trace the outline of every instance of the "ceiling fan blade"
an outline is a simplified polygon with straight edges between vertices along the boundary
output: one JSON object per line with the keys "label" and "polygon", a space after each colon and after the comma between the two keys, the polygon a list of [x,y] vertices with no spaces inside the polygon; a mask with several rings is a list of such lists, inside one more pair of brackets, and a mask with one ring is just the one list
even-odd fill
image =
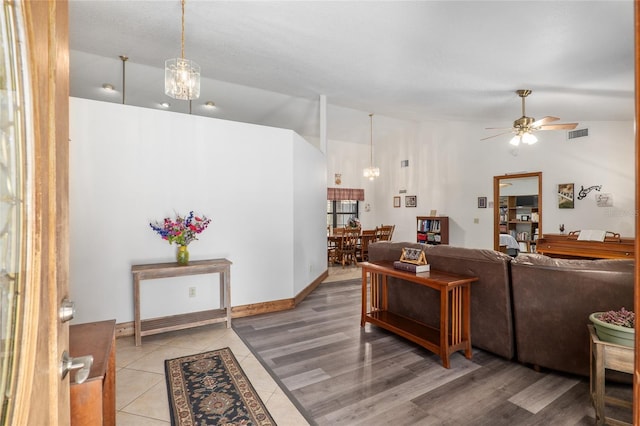
{"label": "ceiling fan blade", "polygon": [[481,141],[484,140],[490,139],[492,138],[506,134],[512,133],[512,131],[507,131],[509,132],[505,132],[494,135],[480,139]]}
{"label": "ceiling fan blade", "polygon": [[485,130],[507,130],[511,131],[512,129],[512,127],[503,127],[499,128],[493,127],[487,127],[489,128],[485,128]]}
{"label": "ceiling fan blade", "polygon": [[559,118],[558,117],[546,116],[534,122],[529,126],[532,128],[537,128],[545,124],[550,122],[559,120]]}
{"label": "ceiling fan blade", "polygon": [[571,130],[576,128],[578,124],[579,123],[564,123],[560,124],[561,123],[557,124],[545,125],[539,127],[537,130],[559,130],[564,129]]}

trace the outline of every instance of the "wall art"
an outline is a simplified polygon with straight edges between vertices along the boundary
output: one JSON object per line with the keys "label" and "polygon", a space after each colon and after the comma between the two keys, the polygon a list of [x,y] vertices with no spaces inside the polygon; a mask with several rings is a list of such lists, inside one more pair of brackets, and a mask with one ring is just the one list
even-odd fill
{"label": "wall art", "polygon": [[574,209],[574,183],[568,183],[566,184],[559,184],[557,193],[558,199],[558,208],[565,209]]}

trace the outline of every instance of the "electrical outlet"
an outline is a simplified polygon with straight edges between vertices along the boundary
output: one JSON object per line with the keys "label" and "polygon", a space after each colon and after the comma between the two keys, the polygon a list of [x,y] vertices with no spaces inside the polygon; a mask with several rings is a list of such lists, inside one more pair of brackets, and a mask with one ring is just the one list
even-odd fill
{"label": "electrical outlet", "polygon": [[189,287],[189,297],[191,298],[196,297],[196,287]]}

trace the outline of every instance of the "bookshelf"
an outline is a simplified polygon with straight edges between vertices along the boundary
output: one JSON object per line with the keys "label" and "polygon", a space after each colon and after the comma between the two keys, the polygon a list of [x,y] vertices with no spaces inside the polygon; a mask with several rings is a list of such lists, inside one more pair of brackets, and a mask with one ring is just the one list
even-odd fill
{"label": "bookshelf", "polygon": [[538,195],[519,195],[515,196],[504,196],[500,197],[500,213],[499,221],[500,233],[509,234],[517,240],[520,246],[520,251],[527,252],[535,252],[537,240],[539,235],[539,222]]}
{"label": "bookshelf", "polygon": [[417,243],[436,245],[441,244],[449,244],[449,218],[445,216],[417,216]]}

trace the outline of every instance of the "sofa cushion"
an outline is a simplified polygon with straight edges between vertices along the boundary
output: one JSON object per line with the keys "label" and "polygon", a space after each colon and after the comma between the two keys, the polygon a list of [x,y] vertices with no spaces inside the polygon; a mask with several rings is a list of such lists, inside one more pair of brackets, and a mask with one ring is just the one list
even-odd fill
{"label": "sofa cushion", "polygon": [[[446,272],[479,277],[478,281],[471,284],[471,339],[472,345],[509,359],[514,358],[514,339],[509,274],[510,256],[493,250],[462,248],[445,245],[427,246],[416,243],[396,242],[378,242],[369,246],[369,257],[371,261],[386,260],[399,260],[403,247],[423,247],[431,268]],[[439,294],[431,289],[394,279],[389,279],[388,296],[389,310],[409,317],[433,326],[439,326]]]}
{"label": "sofa cushion", "polygon": [[631,310],[633,306],[634,280],[634,262],[630,260],[609,260],[557,259],[538,254],[521,254],[511,262],[517,357],[520,362],[585,376],[589,376],[589,349],[590,339],[587,327],[590,323],[588,316],[593,312],[617,309],[623,306]]}

